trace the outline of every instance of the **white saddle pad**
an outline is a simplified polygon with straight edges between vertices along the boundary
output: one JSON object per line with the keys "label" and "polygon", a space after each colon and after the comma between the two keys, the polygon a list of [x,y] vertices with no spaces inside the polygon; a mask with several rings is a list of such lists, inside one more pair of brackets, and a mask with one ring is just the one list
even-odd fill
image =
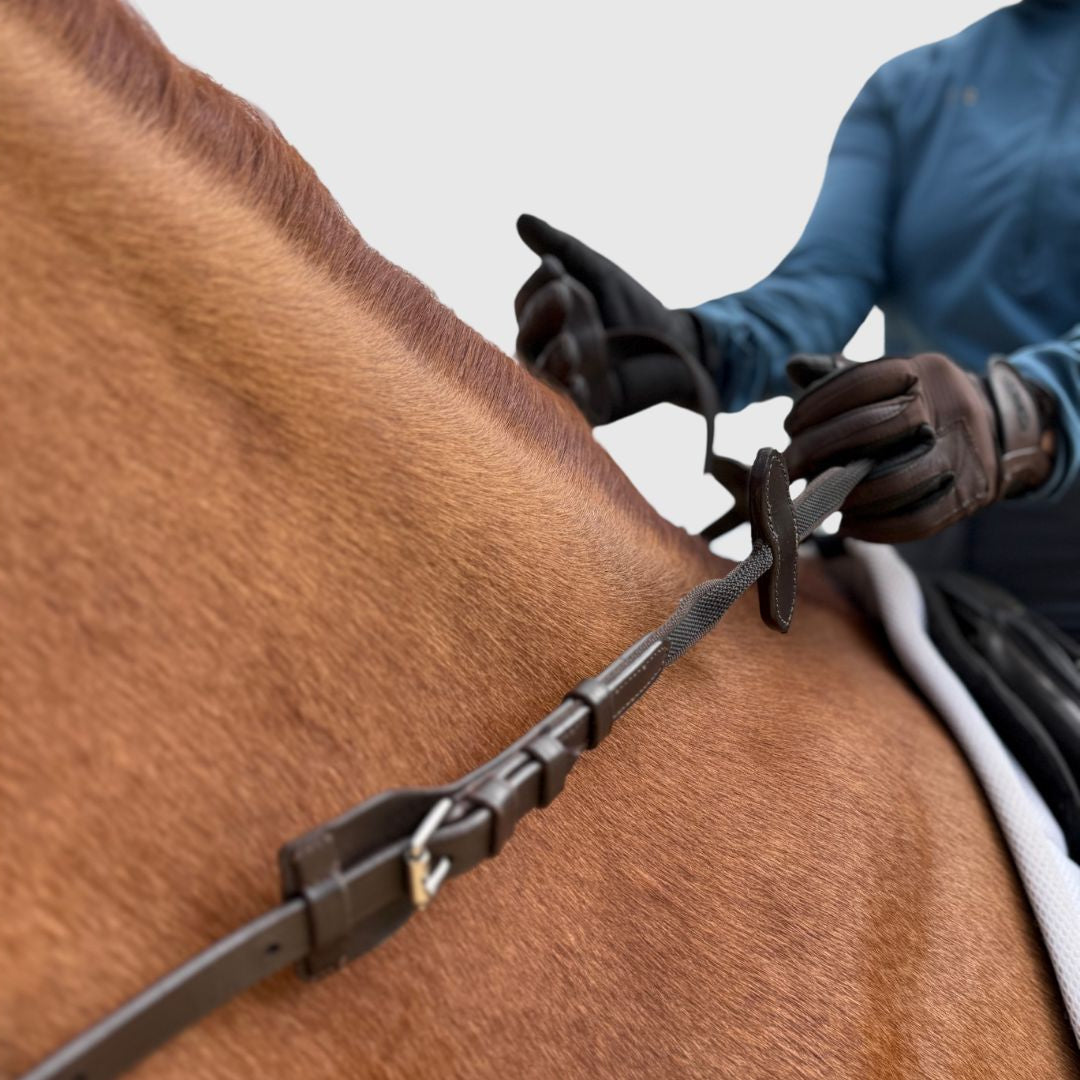
{"label": "white saddle pad", "polygon": [[879,619],[902,666],[934,706],[958,742],[984,790],[1005,837],[1044,938],[1061,990],[1074,1034],[1080,1043],[1080,867],[1069,858],[1062,831],[1039,794],[957,676],[939,653],[926,631],[923,597],[915,575],[892,547],[847,541],[850,558],[838,560],[841,576],[870,614]]}

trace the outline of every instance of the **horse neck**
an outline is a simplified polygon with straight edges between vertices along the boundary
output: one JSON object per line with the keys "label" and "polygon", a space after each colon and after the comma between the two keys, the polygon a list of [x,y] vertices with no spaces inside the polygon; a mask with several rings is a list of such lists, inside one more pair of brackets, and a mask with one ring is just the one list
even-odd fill
{"label": "horse neck", "polygon": [[[2,747],[0,875],[7,884],[0,955],[17,957],[0,996],[0,1045],[17,1073],[88,1021],[275,901],[274,847],[384,786],[444,782],[491,755],[665,614],[680,591],[719,567],[649,512],[590,441],[580,420],[361,244],[322,203],[323,259],[288,204],[303,175],[281,182],[276,214],[203,161],[168,123],[140,121],[17,16],[0,13],[0,426]],[[174,1076],[221,1070],[262,1075],[369,1061],[373,1070],[427,1075],[476,1060],[477,1030],[489,1074],[581,1073],[583,1042],[611,1048],[595,1067],[617,1076],[687,1061],[687,1047],[744,1075],[769,1075],[778,1062],[863,1076],[873,1061],[919,1072],[928,1044],[909,1035],[912,1000],[929,1016],[966,1010],[973,1047],[959,1061],[1026,1061],[1038,1046],[1069,1056],[1067,1032],[1039,987],[1046,961],[1027,929],[1027,911],[968,772],[920,706],[881,666],[870,641],[807,573],[796,631],[781,644],[744,604],[631,714],[533,835],[513,847],[535,857],[523,893],[470,874],[439,905],[450,921],[420,927],[405,964],[390,945],[321,994],[247,995],[219,1027],[175,1044]],[[940,835],[926,825],[930,790],[953,809]],[[290,1037],[266,1039],[267,1016],[296,1011]],[[233,162],[239,172],[263,159],[250,129]],[[566,1040],[566,1001],[589,1003]],[[470,1011],[468,995],[479,985],[494,1008]],[[424,1036],[402,1039],[399,1014]]]}
{"label": "horse neck", "polygon": [[[300,826],[388,783],[443,781],[521,733],[568,688],[661,619],[669,601],[700,572],[700,557],[650,513],[589,438],[580,418],[445,311],[413,281],[372,255],[362,272],[344,284],[243,198],[50,54],[48,45],[8,22],[10,53],[25,58],[4,74],[5,114],[25,116],[26,125],[8,133],[3,214],[7,245],[26,258],[5,263],[3,297],[16,332],[6,359],[18,393],[5,394],[14,459],[26,470],[11,496],[24,530],[11,584],[18,596],[27,654],[10,657],[29,725],[43,718],[54,750],[74,731],[192,765],[187,781],[203,789],[233,784],[245,771],[235,747],[266,746],[254,785],[271,802],[298,770],[306,774]],[[33,653],[48,641],[52,685],[44,700]]]}

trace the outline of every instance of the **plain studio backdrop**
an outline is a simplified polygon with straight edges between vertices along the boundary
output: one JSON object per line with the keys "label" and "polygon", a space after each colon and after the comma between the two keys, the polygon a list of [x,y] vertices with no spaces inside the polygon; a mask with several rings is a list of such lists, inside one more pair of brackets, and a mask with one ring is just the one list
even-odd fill
{"label": "plain studio backdrop", "polygon": [[[857,0],[713,3],[478,2],[387,4],[281,0],[139,0],[138,6],[175,54],[263,109],[314,168],[369,243],[428,284],[460,317],[511,354],[515,339],[512,297],[538,260],[517,239],[513,223],[521,211],[536,213],[609,255],[671,306],[684,306],[745,288],[769,273],[799,237],[817,194],[835,128],[860,87],[879,65],[898,53],[956,32],[993,8],[983,0],[909,0],[899,5]],[[700,474],[704,422],[689,411],[664,404],[599,430],[596,435],[658,511],[677,524],[697,530],[730,505],[726,492]],[[758,446],[787,444],[781,424],[789,402],[781,398],[717,419],[717,451],[750,462]],[[875,310],[848,348],[860,360],[881,354],[882,317]],[[749,549],[745,527],[713,548],[739,558]]]}

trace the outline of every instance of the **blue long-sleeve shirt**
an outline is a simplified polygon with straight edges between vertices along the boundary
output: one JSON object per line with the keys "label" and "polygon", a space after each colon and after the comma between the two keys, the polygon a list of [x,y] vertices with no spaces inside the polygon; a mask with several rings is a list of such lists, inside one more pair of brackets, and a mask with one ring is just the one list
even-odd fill
{"label": "blue long-sleeve shirt", "polygon": [[1080,473],[1080,111],[1080,3],[1025,2],[995,12],[950,39],[911,51],[884,65],[866,84],[839,127],[818,201],[800,241],[770,276],[743,292],[708,302],[694,309],[724,355],[721,395],[728,411],[789,390],[783,367],[793,352],[835,352],[843,347],[875,304],[884,310],[887,354],[943,351],[971,370],[982,370],[990,354],[1009,354],[1026,376],[1049,389],[1059,401],[1063,443],[1054,477],[1042,493],[1052,497],[1071,485]]}
{"label": "blue long-sleeve shirt", "polygon": [[[720,392],[727,410],[789,391],[783,367],[793,352],[834,352],[841,349],[876,303],[884,311],[887,354],[942,351],[970,370],[981,371],[992,354],[1007,354],[1028,378],[1049,390],[1058,403],[1060,428],[1055,470],[1039,493],[986,510],[962,530],[950,530],[929,561],[991,575],[1075,634],[1080,632],[1080,253],[1080,1],[1025,0],[995,12],[950,39],[908,52],[884,65],[864,86],[838,130],[819,198],[802,238],[772,274],[746,291],[707,302],[694,310],[723,357]],[[1038,562],[1034,573],[1018,565],[1024,559]]]}

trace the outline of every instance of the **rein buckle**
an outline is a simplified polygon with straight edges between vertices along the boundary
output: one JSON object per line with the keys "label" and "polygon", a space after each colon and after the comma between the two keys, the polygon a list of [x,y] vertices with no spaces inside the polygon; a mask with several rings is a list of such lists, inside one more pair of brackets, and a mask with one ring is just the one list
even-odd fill
{"label": "rein buckle", "polygon": [[453,805],[453,799],[446,797],[436,802],[411,837],[404,857],[408,876],[410,896],[415,909],[423,911],[435,896],[448,875],[451,865],[449,857],[442,857],[432,870],[431,864],[432,858],[428,845],[433,835],[446,819]]}

